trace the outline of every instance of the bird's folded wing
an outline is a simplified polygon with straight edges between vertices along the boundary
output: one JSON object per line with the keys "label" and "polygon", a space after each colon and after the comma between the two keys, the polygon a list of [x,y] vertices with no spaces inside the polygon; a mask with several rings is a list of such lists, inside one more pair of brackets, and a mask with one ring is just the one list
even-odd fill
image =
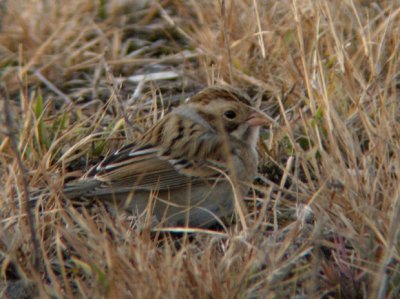
{"label": "bird's folded wing", "polygon": [[[220,139],[214,131],[198,123],[194,123],[181,115],[173,114],[165,118],[148,132],[139,144],[129,144],[107,158],[87,174],[83,180],[90,182],[95,181],[100,183],[95,189],[101,189],[108,190],[112,193],[130,190],[170,190],[184,186],[190,183],[213,181],[221,175],[218,163],[207,158],[211,156],[216,157],[215,161],[220,161],[223,154],[223,147]],[[191,136],[190,142],[183,138],[184,131]],[[173,124],[177,126],[177,130],[168,127]]]}
{"label": "bird's folded wing", "polygon": [[[190,183],[194,184],[200,181],[212,181],[218,176],[218,172],[206,165],[198,165],[183,158],[179,159],[168,159],[163,156],[159,156],[159,149],[152,147],[140,147],[135,149],[133,145],[130,147],[126,147],[122,149],[106,159],[96,167],[90,171],[84,180],[89,182],[96,181],[100,183],[94,189],[109,189],[111,193],[120,192],[128,192],[133,189],[140,190],[169,190],[181,187]],[[95,185],[94,182],[89,184]],[[190,173],[186,169],[190,169]]]}

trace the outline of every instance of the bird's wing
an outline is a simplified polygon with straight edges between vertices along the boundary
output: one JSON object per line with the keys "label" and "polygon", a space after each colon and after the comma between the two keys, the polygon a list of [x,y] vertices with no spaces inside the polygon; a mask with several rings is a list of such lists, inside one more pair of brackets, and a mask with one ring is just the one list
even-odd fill
{"label": "bird's wing", "polygon": [[[214,136],[210,133],[209,129],[192,122],[185,123],[179,115],[172,115],[178,123],[177,130],[172,131],[172,134],[167,134],[168,124],[171,124],[171,119],[162,121],[148,132],[140,144],[131,144],[124,147],[107,158],[87,174],[85,180],[94,180],[102,183],[95,188],[107,188],[121,192],[128,191],[133,189],[142,190],[164,190],[178,188],[186,184],[213,180],[222,174],[215,169],[220,167],[217,162],[207,160],[206,156],[221,148],[219,144],[212,145]],[[191,134],[190,144],[180,139],[183,133]],[[190,129],[190,132],[183,132]]]}
{"label": "bird's wing", "polygon": [[112,155],[97,166],[92,173],[94,179],[104,182],[109,187],[122,188],[126,187],[130,189],[134,188],[143,190],[176,188],[189,182],[188,177],[179,173],[178,171],[169,160],[163,160],[158,154],[159,150],[153,147],[144,149],[139,147],[126,152],[120,152]]}

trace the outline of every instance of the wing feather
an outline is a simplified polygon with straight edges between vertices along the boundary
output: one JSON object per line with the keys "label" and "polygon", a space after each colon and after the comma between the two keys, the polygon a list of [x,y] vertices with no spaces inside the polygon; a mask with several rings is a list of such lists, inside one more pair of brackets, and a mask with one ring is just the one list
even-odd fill
{"label": "wing feather", "polygon": [[[221,150],[221,143],[215,131],[209,125],[205,126],[200,122],[193,122],[194,116],[189,112],[183,113],[171,113],[146,133],[141,143],[133,143],[129,144],[105,159],[97,166],[87,173],[85,179],[99,182],[94,193],[107,193],[126,192],[133,189],[140,190],[169,190],[181,187],[190,183],[203,182],[208,180],[212,181],[221,174],[215,170],[215,163],[208,164],[206,158]],[[188,133],[192,142],[188,143],[181,137]]]}

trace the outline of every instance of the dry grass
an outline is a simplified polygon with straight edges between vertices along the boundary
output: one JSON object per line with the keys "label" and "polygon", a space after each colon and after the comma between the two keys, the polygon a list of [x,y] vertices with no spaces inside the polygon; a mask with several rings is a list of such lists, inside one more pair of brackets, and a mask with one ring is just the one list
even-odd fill
{"label": "dry grass", "polygon": [[[399,65],[400,9],[397,1],[328,0],[312,1],[263,1],[259,0],[205,1],[148,1],[108,0],[38,1],[10,0],[0,5],[0,74],[3,90],[7,91],[15,129],[10,138],[3,125],[0,137],[1,189],[0,216],[1,293],[18,295],[18,291],[55,298],[271,298],[396,298],[400,291],[399,240],[400,218]],[[112,217],[100,207],[79,211],[59,198],[63,182],[76,178],[108,152],[137,137],[169,109],[200,88],[211,83],[225,83],[242,87],[262,102],[262,108],[276,120],[276,124],[263,134],[259,144],[262,161],[254,193],[249,196],[245,231],[239,221],[221,230],[172,233],[136,229],[135,221],[121,215]],[[22,173],[11,146],[12,137],[17,143],[30,188],[48,187],[52,193],[51,199],[42,203],[42,211],[35,210],[36,234],[40,244],[41,267],[34,267],[34,255],[26,214],[23,208]],[[164,80],[142,80],[136,76],[157,72]],[[7,94],[2,91],[2,104]]]}

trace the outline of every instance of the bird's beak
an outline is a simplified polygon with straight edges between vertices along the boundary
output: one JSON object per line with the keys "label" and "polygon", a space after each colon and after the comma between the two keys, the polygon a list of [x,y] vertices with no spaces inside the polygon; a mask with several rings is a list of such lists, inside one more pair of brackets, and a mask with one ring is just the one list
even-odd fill
{"label": "bird's beak", "polygon": [[247,122],[250,126],[265,126],[270,124],[271,122],[270,120],[260,113],[258,112],[253,112],[250,116]]}

